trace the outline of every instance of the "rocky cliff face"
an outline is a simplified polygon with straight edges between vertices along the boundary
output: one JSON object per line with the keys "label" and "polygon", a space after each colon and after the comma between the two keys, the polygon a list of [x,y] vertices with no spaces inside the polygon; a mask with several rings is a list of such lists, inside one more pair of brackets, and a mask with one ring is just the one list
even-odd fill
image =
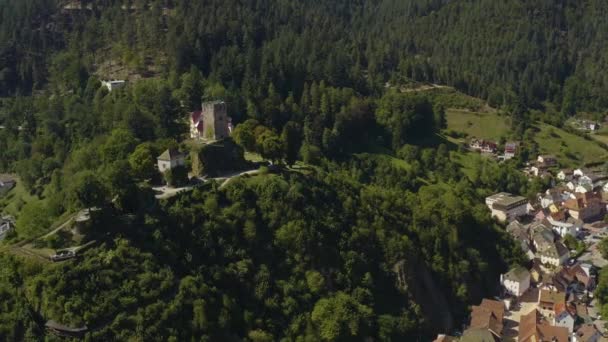
{"label": "rocky cliff face", "polygon": [[396,264],[393,269],[397,276],[397,284],[400,290],[409,292],[414,300],[420,307],[424,315],[427,319],[427,324],[433,333],[451,331],[454,326],[454,319],[447,299],[437,284],[426,265],[421,260],[410,260],[409,262],[401,261]]}

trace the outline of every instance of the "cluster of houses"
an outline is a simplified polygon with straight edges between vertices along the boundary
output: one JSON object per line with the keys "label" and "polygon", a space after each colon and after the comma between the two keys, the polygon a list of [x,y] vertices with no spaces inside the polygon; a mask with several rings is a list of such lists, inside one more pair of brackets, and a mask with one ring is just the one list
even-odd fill
{"label": "cluster of houses", "polygon": [[539,155],[536,161],[529,163],[522,171],[530,177],[539,177],[544,178],[552,175],[549,170],[550,169],[556,167],[558,164],[556,157],[552,155]]}
{"label": "cluster of houses", "polygon": [[596,121],[592,120],[584,119],[575,119],[572,121],[572,125],[576,128],[580,130],[592,132],[594,132],[600,129],[601,127],[600,123]]}
{"label": "cluster of houses", "polygon": [[[527,267],[517,266],[500,276],[501,297],[496,300],[485,299],[477,306],[472,307],[469,327],[458,337],[439,335],[435,341],[499,341],[516,337],[518,341],[550,342],[598,342],[602,337],[589,314],[587,305],[596,286],[597,271],[591,263],[575,261],[565,243],[566,239],[579,239],[584,233],[586,224],[604,219],[608,206],[608,177],[600,172],[586,169],[563,169],[553,177],[558,184],[542,193],[531,203],[527,198],[503,192],[489,196],[484,200],[493,217],[502,222],[507,222],[506,230],[521,247],[529,260]],[[551,155],[540,155],[530,169],[539,177],[558,166],[557,160]],[[510,324],[518,327],[517,331],[505,328],[507,319],[511,320]],[[528,305],[525,310],[516,304],[524,302]]]}
{"label": "cluster of houses", "polygon": [[[608,207],[608,176],[600,172],[582,169],[572,170],[566,169],[559,172],[556,178],[560,183],[538,195],[538,201],[534,205],[530,204],[526,198],[506,193],[499,193],[486,198],[486,204],[491,211],[492,215],[500,221],[511,221],[527,215],[532,216],[538,221],[545,221],[563,236],[562,231],[567,230],[573,235],[583,224],[603,219]],[[545,161],[550,160],[544,157]]]}
{"label": "cluster of houses", "polygon": [[[469,143],[469,147],[471,150],[478,151],[482,153],[492,154],[496,154],[500,151],[497,143],[493,141],[473,138]],[[499,156],[499,159],[507,160],[513,158],[516,154],[520,143],[514,142],[507,142],[504,146],[503,155]]]}
{"label": "cluster of houses", "polygon": [[[472,307],[469,325],[459,338],[440,334],[435,341],[455,341],[468,342],[479,341],[490,342],[517,337],[517,341],[544,342],[598,342],[602,336],[589,315],[585,298],[594,289],[596,275],[591,265],[583,263],[561,268],[556,272],[550,274],[543,271],[537,260],[530,269],[518,266],[501,275],[500,280],[504,293],[503,299],[483,299],[479,305]],[[526,295],[530,305],[527,312],[520,311],[519,322],[511,322],[511,327],[507,329],[507,318],[511,321],[518,318],[511,312],[519,309],[517,303]],[[517,325],[517,331],[512,330],[513,324]]]}

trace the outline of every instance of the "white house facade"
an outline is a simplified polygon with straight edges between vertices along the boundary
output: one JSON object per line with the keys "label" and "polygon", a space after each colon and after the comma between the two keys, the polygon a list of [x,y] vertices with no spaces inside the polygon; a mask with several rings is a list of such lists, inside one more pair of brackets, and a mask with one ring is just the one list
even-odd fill
{"label": "white house facade", "polygon": [[548,216],[547,219],[551,225],[552,229],[563,238],[567,236],[567,235],[576,236],[577,232],[581,227],[580,225],[572,222],[566,222],[558,221],[554,219],[550,216]]}
{"label": "white house facade", "polygon": [[185,160],[184,155],[179,152],[178,150],[174,149],[168,149],[160,155],[157,159],[158,170],[163,173],[174,168],[178,166],[185,166]]}
{"label": "white house facade", "polygon": [[113,92],[112,91],[123,87],[126,85],[126,81],[122,80],[111,80],[109,81],[102,81],[102,86],[107,88],[109,92]]}
{"label": "white house facade", "polygon": [[531,276],[529,271],[522,267],[518,267],[511,269],[508,273],[501,275],[501,283],[504,287],[507,292],[512,295],[518,297],[522,295],[529,289],[530,285],[530,280]]}
{"label": "white house facade", "polygon": [[572,334],[574,330],[575,318],[565,309],[564,309],[560,312],[556,312],[554,319],[554,324],[555,326],[567,328],[570,334]]}
{"label": "white house facade", "polygon": [[561,242],[557,242],[551,246],[542,250],[537,251],[536,256],[541,259],[541,263],[551,265],[557,267],[565,263],[569,257],[569,251]]}

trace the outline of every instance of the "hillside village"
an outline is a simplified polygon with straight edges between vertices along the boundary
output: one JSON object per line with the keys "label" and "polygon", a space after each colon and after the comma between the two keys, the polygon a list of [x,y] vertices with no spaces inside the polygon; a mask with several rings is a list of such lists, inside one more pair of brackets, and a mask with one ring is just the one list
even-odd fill
{"label": "hillside village", "polygon": [[[470,323],[458,337],[440,334],[435,341],[527,341],[584,342],[606,340],[606,322],[599,312],[599,305],[593,295],[597,282],[598,270],[608,264],[598,249],[599,242],[608,235],[608,224],[605,220],[608,207],[608,176],[603,170],[586,168],[574,169],[560,169],[556,157],[549,155],[541,155],[522,171],[530,177],[552,177],[554,186],[532,199],[504,192],[488,196],[485,203],[493,218],[506,225],[506,232],[516,240],[529,261],[527,267],[515,266],[496,280],[502,294],[495,298],[486,298],[478,305],[472,307]],[[479,142],[478,147],[495,150],[495,145]]]}

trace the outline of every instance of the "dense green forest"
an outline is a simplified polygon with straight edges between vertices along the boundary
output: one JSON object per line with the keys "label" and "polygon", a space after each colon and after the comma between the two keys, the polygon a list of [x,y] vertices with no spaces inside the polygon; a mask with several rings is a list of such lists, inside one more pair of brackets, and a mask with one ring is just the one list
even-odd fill
{"label": "dense green forest", "polygon": [[123,62],[136,69],[166,73],[187,71],[192,65],[232,88],[239,89],[247,100],[260,100],[271,82],[284,97],[291,91],[299,96],[306,81],[324,81],[333,86],[348,86],[362,93],[378,93],[386,81],[423,81],[447,84],[495,104],[512,106],[521,100],[529,107],[540,107],[546,101],[556,104],[566,116],[580,110],[594,111],[604,110],[608,104],[604,96],[608,82],[603,71],[607,65],[608,4],[603,0],[465,1],[430,0],[339,1],[217,1],[155,0],[121,1],[117,0],[81,1],[84,10],[62,10],[63,6],[77,1],[30,0],[22,1],[2,0],[0,8],[0,84],[1,94],[25,94],[44,87],[55,70],[69,71],[71,77],[63,83],[86,82],[86,73],[96,71],[104,63]]}
{"label": "dense green forest", "polygon": [[[6,239],[0,252],[0,338],[6,340],[57,340],[42,329],[49,318],[73,327],[88,325],[87,340],[260,341],[428,340],[436,332],[454,331],[466,320],[470,306],[496,293],[498,275],[524,259],[519,248],[488,214],[482,197],[499,190],[533,196],[547,185],[538,179],[530,183],[517,169],[530,154],[525,145],[518,158],[501,165],[491,161],[474,162],[466,176],[456,159],[464,153],[439,134],[446,128],[446,97],[398,89],[422,82],[446,84],[482,99],[512,117],[513,138],[525,138],[532,110],[554,109],[556,123],[578,111],[600,112],[606,109],[606,63],[607,5],[599,0],[574,1],[320,0],[166,0],[98,1],[0,0],[0,171],[17,174],[25,195],[9,204],[16,216],[17,231]],[[236,126],[231,139],[243,150],[273,162],[273,168],[261,167],[259,175],[238,177],[226,185],[210,182],[166,200],[156,200],[151,185],[159,182],[155,158],[167,148],[187,149],[187,115],[205,100],[225,100]],[[85,239],[96,243],[76,260],[54,264],[17,254],[19,243],[32,242],[42,248],[65,247],[60,237],[35,239],[79,210],[94,208]],[[108,92],[99,82],[111,78],[128,79],[126,88]],[[199,154],[210,161],[223,158],[218,151]]]}

